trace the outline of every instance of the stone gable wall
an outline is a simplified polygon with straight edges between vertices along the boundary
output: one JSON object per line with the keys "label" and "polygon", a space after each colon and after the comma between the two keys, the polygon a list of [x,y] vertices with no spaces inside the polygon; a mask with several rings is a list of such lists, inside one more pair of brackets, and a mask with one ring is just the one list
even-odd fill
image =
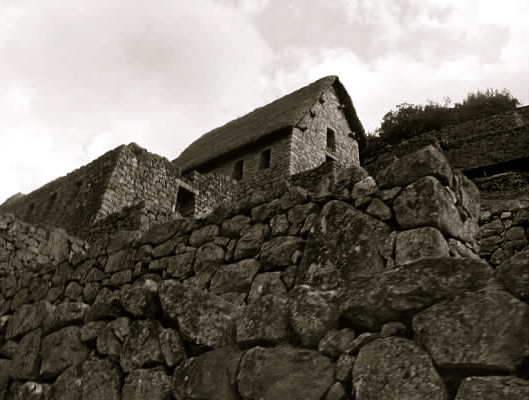
{"label": "stone gable wall", "polygon": [[285,180],[272,191],[254,192],[250,198],[220,206],[204,219],[180,219],[153,226],[146,232],[122,231],[88,245],[59,231],[48,232],[14,220],[11,216],[0,216],[0,398],[49,399],[145,399],[214,399],[225,400],[278,399],[447,399],[465,400],[480,397],[485,389],[499,398],[522,399],[528,388],[526,334],[529,295],[520,281],[519,263],[493,269],[476,258],[477,194],[471,182],[450,168],[440,153],[429,147],[372,178],[361,167],[334,170],[308,191]]}
{"label": "stone gable wall", "polygon": [[165,158],[148,152],[135,144],[123,147],[123,148],[110,177],[103,196],[101,205],[95,218],[95,222],[125,208],[143,201],[150,204],[152,209],[156,209],[160,212],[174,212],[175,208],[180,175],[178,170]]}
{"label": "stone gable wall", "polygon": [[[179,172],[165,158],[148,152],[134,143],[127,146],[121,146],[109,152],[92,162],[18,199],[8,202],[4,207],[0,207],[0,213],[14,213],[19,220],[50,227],[60,227],[67,230],[70,234],[82,237],[89,235],[93,225],[115,213],[131,207],[141,207],[141,204],[147,204],[149,210],[156,210],[155,214],[175,214],[176,198],[180,180]],[[152,217],[153,212],[149,212],[152,220],[160,220]],[[140,229],[138,224],[134,229]],[[105,224],[98,224],[100,228]]]}
{"label": "stone gable wall", "polygon": [[14,213],[18,219],[35,224],[40,224],[52,227],[60,227],[67,228],[72,234],[81,235],[90,227],[101,207],[103,197],[116,162],[124,146],[120,146],[102,156],[93,162],[49,183],[42,187],[0,208],[1,213]]}
{"label": "stone gable wall", "polygon": [[[344,113],[341,103],[333,90],[328,90],[321,95],[320,101],[313,105],[307,115],[297,124],[292,133],[290,174],[292,175],[315,168],[327,161],[329,157],[345,167],[360,165],[357,140],[350,136],[352,132]],[[327,147],[327,129],[333,129],[335,140],[335,151]]]}

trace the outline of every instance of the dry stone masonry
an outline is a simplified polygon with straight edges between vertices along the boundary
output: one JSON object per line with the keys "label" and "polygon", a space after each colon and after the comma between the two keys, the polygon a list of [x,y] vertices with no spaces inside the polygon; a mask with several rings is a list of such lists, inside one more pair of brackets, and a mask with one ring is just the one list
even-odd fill
{"label": "dry stone masonry", "polygon": [[[73,399],[231,400],[284,399],[314,400],[435,399],[527,399],[529,394],[529,254],[525,251],[509,253],[495,270],[481,258],[478,242],[479,200],[476,186],[451,166],[435,146],[430,146],[395,161],[372,177],[362,167],[337,168],[332,162],[292,180],[284,180],[271,190],[255,191],[245,198],[222,204],[202,219],[179,218],[152,225],[146,230],[122,230],[88,243],[57,230],[49,230],[18,221],[11,214],[0,215],[0,399],[68,400]],[[486,224],[499,218],[505,238],[512,227],[527,227],[523,214],[512,213],[513,225],[506,227],[501,215],[491,211]]]}

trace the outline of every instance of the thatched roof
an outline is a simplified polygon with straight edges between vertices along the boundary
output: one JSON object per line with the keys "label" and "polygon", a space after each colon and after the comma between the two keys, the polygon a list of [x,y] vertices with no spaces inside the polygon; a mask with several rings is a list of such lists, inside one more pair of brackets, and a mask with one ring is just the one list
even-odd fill
{"label": "thatched roof", "polygon": [[344,107],[344,110],[350,126],[357,136],[358,141],[363,145],[364,139],[364,131],[349,96],[337,76],[328,76],[272,102],[205,134],[195,141],[174,160],[173,164],[184,172],[199,168],[229,153],[253,144],[271,136],[283,133],[285,129],[295,127],[309,111],[312,106],[319,100],[321,93],[333,87]]}

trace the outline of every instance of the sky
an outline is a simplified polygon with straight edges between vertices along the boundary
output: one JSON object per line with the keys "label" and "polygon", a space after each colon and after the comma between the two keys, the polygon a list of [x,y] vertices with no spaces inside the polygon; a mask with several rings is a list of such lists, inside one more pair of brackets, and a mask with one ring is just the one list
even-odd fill
{"label": "sky", "polygon": [[27,193],[93,160],[117,146],[133,142],[171,160],[202,134],[275,99],[327,75],[338,75],[350,94],[357,112],[367,131],[376,130],[386,112],[405,102],[415,104],[461,102],[468,93],[488,89],[506,89],[523,104],[529,104],[529,0],[198,0],[0,0],[0,203],[15,193]]}

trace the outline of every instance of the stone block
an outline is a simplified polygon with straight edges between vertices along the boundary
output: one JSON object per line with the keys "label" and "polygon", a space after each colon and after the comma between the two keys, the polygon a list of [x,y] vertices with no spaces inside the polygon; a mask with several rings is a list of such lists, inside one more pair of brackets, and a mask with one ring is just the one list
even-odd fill
{"label": "stone block", "polygon": [[286,311],[287,301],[287,297],[271,294],[259,298],[255,300],[241,309],[241,314],[237,320],[237,344],[245,346],[251,345],[276,344],[287,341],[291,335]]}
{"label": "stone block", "polygon": [[283,399],[296,400],[320,400],[333,382],[333,368],[330,360],[316,351],[297,349],[286,347],[269,348],[255,347],[245,353],[242,359],[237,379],[239,392],[243,399],[248,400],[252,399],[269,400]]}
{"label": "stone block", "polygon": [[395,260],[398,265],[406,264],[423,258],[432,257],[449,257],[449,248],[447,243],[441,232],[438,229],[430,227],[424,227],[398,232],[396,240],[396,249]]}
{"label": "stone block", "polygon": [[187,287],[176,281],[168,280],[161,283],[158,290],[164,315],[170,321],[178,325],[183,339],[201,346],[207,346],[211,348],[218,348],[235,343],[235,324],[237,313],[237,307],[219,297],[203,291]]}
{"label": "stone block", "polygon": [[355,392],[355,400],[421,400],[425,399],[445,400],[447,396],[443,381],[439,376],[428,354],[413,342],[407,339],[396,337],[389,337],[376,340],[362,347],[354,365],[353,376],[353,384]]}
{"label": "stone block", "polygon": [[475,371],[513,373],[524,357],[524,349],[529,340],[529,315],[528,306],[502,290],[486,289],[475,293],[468,293],[447,301],[439,303],[417,314],[413,319],[413,329],[416,342],[423,344],[439,368],[471,368]]}
{"label": "stone block", "polygon": [[471,229],[467,228],[462,220],[455,204],[457,200],[452,192],[441,184],[437,179],[427,176],[406,187],[395,200],[394,205],[394,210],[397,221],[401,228],[406,229],[428,226],[435,227],[442,231],[445,235],[460,239],[466,242],[473,242],[477,231],[477,220],[475,223],[475,232]]}
{"label": "stone block", "polygon": [[399,320],[405,315],[410,316],[427,307],[470,290],[478,290],[485,286],[492,275],[492,269],[485,263],[478,260],[459,258],[446,257],[423,259],[406,265],[367,276],[350,279],[348,286],[340,291],[337,303],[340,309],[340,317],[349,320],[354,324],[372,330],[378,330],[384,323]]}
{"label": "stone block", "polygon": [[375,218],[359,211],[349,204],[338,201],[331,201],[325,205],[315,221],[309,234],[300,266],[297,279],[297,284],[307,284],[326,289],[336,288],[345,284],[355,276],[374,273],[385,268],[384,255],[386,242],[391,230],[389,226]]}
{"label": "stone block", "polygon": [[459,387],[455,400],[472,400],[476,399],[487,400],[499,400],[503,399],[516,400],[526,400],[529,396],[529,381],[511,376],[474,376],[463,379]]}
{"label": "stone block", "polygon": [[187,360],[175,369],[172,385],[173,393],[177,399],[197,399],[220,400],[239,400],[240,398],[237,391],[236,380],[239,362],[242,355],[241,352],[231,348],[224,348],[217,350],[213,350]]}
{"label": "stone block", "polygon": [[445,185],[451,186],[453,181],[453,172],[445,156],[440,150],[430,145],[414,152],[406,155],[401,158],[396,160],[377,174],[376,179],[381,188],[391,188],[397,186],[405,186],[427,176],[431,176],[435,177]]}

